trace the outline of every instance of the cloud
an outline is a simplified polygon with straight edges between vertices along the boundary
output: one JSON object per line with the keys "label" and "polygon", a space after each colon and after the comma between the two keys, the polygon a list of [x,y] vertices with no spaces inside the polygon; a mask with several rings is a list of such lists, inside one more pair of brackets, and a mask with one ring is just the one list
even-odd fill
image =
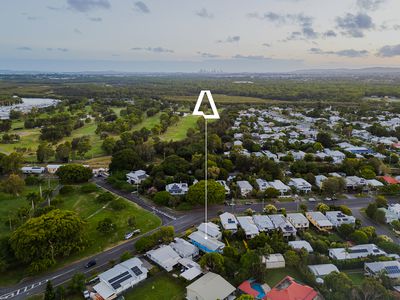
{"label": "cloud", "polygon": [[75,28],[74,31],[75,34],[82,34],[82,33],[79,29]]}
{"label": "cloud", "polygon": [[16,48],[17,50],[26,51],[32,51],[32,48],[30,47],[25,46],[21,46],[21,47]]}
{"label": "cloud", "polygon": [[373,29],[375,26],[370,16],[364,13],[359,13],[356,15],[348,13],[343,17],[336,17],[336,25],[339,29],[343,30],[342,34],[357,38],[364,37],[364,31]]}
{"label": "cloud", "polygon": [[173,50],[161,47],[134,47],[130,49],[134,51],[143,51],[159,53],[174,53],[174,51]]}
{"label": "cloud", "polygon": [[263,43],[262,46],[266,47],[270,47],[273,46],[269,43]]}
{"label": "cloud", "polygon": [[89,20],[93,22],[101,22],[102,20],[102,18],[100,17],[89,17]]}
{"label": "cloud", "polygon": [[384,57],[390,57],[399,56],[400,54],[400,44],[396,45],[388,45],[381,47],[378,51],[377,56]]}
{"label": "cloud", "polygon": [[217,43],[232,43],[239,42],[240,40],[240,36],[229,36],[224,40],[218,40]]}
{"label": "cloud", "polygon": [[45,49],[48,51],[54,51],[67,52],[70,50],[66,48],[52,48],[50,47]]}
{"label": "cloud", "polygon": [[202,18],[206,18],[210,19],[214,18],[214,15],[212,13],[208,12],[206,8],[202,8],[202,9],[198,11],[197,10],[195,14],[200,17]]}
{"label": "cloud", "polygon": [[323,34],[324,37],[335,37],[337,36],[336,32],[332,30],[329,30],[324,33]]}
{"label": "cloud", "polygon": [[112,8],[108,0],[67,0],[67,2],[70,8],[77,11],[82,12],[86,12],[97,9],[108,9]]}
{"label": "cloud", "polygon": [[324,51],[319,48],[313,48],[309,49],[309,51],[310,53],[322,55],[334,55],[342,57],[353,57],[351,58],[362,57],[366,56],[370,53],[366,50],[363,50],[347,49],[336,51]]}
{"label": "cloud", "polygon": [[242,55],[238,54],[234,56],[232,56],[233,59],[237,59],[254,60],[269,60],[270,58],[265,57],[261,55]]}
{"label": "cloud", "polygon": [[377,10],[380,6],[382,4],[387,1],[385,0],[357,0],[357,3],[356,3],[359,8],[366,11],[373,11]]}
{"label": "cloud", "polygon": [[201,57],[206,58],[216,58],[220,56],[215,54],[204,52],[198,51],[197,54],[199,54]]}
{"label": "cloud", "polygon": [[145,3],[141,1],[138,1],[134,3],[135,10],[141,13],[147,14],[150,13],[150,9],[149,8]]}
{"label": "cloud", "polygon": [[257,19],[261,20],[265,20],[279,25],[294,24],[300,26],[299,30],[292,33],[287,39],[288,40],[299,39],[303,37],[307,39],[316,39],[321,35],[313,29],[313,18],[302,13],[296,14],[280,14],[273,12],[267,12],[261,15],[258,13],[252,13],[248,14],[248,17]]}

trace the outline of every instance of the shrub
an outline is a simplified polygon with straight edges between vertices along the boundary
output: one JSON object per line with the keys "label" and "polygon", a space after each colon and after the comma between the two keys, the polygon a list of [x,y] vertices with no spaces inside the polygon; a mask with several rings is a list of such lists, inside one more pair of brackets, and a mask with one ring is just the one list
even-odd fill
{"label": "shrub", "polygon": [[29,186],[35,185],[39,184],[39,180],[40,181],[38,177],[36,176],[30,175],[25,178],[25,184]]}
{"label": "shrub", "polygon": [[80,187],[80,191],[83,193],[89,193],[96,192],[98,189],[97,185],[93,183],[89,183],[85,184]]}
{"label": "shrub", "polygon": [[104,203],[112,201],[115,198],[114,195],[109,192],[105,192],[101,194],[96,197],[96,199],[99,203],[100,202]]}
{"label": "shrub", "polygon": [[61,195],[65,195],[70,194],[74,191],[74,187],[70,185],[64,185],[64,186],[60,188],[59,192]]}
{"label": "shrub", "polygon": [[113,210],[118,211],[125,209],[127,206],[127,205],[126,201],[120,198],[119,198],[111,201],[110,206]]}

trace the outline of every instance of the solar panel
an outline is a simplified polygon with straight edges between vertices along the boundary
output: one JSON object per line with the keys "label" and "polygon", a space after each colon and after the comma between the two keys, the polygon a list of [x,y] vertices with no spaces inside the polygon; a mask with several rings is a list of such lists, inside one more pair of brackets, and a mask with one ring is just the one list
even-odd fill
{"label": "solar panel", "polygon": [[122,277],[123,277],[129,274],[129,273],[130,272],[126,271],[109,280],[109,282],[110,284],[114,282],[115,281],[116,281]]}
{"label": "solar panel", "polygon": [[142,274],[143,272],[136,266],[135,266],[132,268],[131,269],[134,273],[137,277],[138,276]]}
{"label": "solar panel", "polygon": [[129,274],[121,278],[117,281],[111,284],[111,286],[115,289],[119,288],[120,286],[121,288],[121,283],[132,277],[133,276],[128,273]]}
{"label": "solar panel", "polygon": [[385,269],[386,270],[388,274],[393,274],[400,273],[400,270],[398,266],[386,266]]}
{"label": "solar panel", "polygon": [[364,253],[369,251],[366,249],[351,249],[350,248],[349,253]]}

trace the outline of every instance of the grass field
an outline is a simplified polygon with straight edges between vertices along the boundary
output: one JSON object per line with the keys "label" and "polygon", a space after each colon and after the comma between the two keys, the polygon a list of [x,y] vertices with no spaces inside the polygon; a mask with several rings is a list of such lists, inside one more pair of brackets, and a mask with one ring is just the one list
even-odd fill
{"label": "grass field", "polygon": [[151,117],[147,117],[147,115],[143,115],[143,121],[138,124],[134,125],[132,129],[133,131],[143,129],[141,128],[146,128],[149,130],[150,130],[156,125],[160,123],[160,117],[161,113],[160,112]]}
{"label": "grass field", "polygon": [[160,140],[171,141],[169,140],[175,141],[184,139],[186,136],[187,130],[190,128],[194,128],[196,127],[196,123],[199,117],[190,115],[188,115],[188,116],[180,118],[179,122],[175,125],[168,127],[167,131],[161,135],[160,136]]}
{"label": "grass field", "polygon": [[[132,230],[128,225],[127,221],[130,216],[134,216],[136,221],[136,228],[140,229],[144,233],[161,225],[161,220],[156,216],[149,212],[145,211],[132,202],[126,200],[127,207],[120,211],[115,211],[108,207],[110,203],[100,203],[96,201],[97,192],[88,194],[81,193],[78,188],[71,194],[56,197],[63,201],[58,207],[62,209],[72,210],[78,213],[81,218],[87,221],[86,230],[88,241],[88,245],[85,250],[63,259],[59,259],[57,265],[50,270],[54,270],[61,266],[94,254],[102,251],[123,240],[125,233]],[[7,225],[8,214],[12,211],[24,205],[28,206],[25,199],[25,194],[36,189],[33,188],[27,189],[20,197],[16,197],[0,194],[0,237],[8,235],[10,231]],[[0,274],[0,286],[12,284],[17,282],[24,278],[26,270],[22,267],[7,272],[7,274]],[[106,217],[111,218],[116,226],[117,230],[114,233],[106,235],[102,234],[96,230],[98,222]]]}
{"label": "grass field", "polygon": [[[23,207],[30,207],[29,203],[26,200],[26,195],[31,192],[38,192],[40,187],[34,186],[27,186],[23,192],[18,196],[13,195],[0,192],[0,238],[10,235],[9,215],[10,217],[18,208]],[[57,184],[57,181],[50,181],[50,186],[54,188]],[[43,191],[47,187],[47,183],[42,186]]]}
{"label": "grass field", "polygon": [[157,300],[162,299],[177,300],[181,300],[185,299],[185,285],[178,279],[172,277],[164,273],[151,278],[146,280],[142,283],[137,286],[133,287],[133,289],[124,296],[126,300]]}
{"label": "grass field", "polygon": [[363,270],[358,269],[356,270],[347,270],[342,272],[346,273],[356,286],[357,285],[361,285],[365,277],[364,274]]}

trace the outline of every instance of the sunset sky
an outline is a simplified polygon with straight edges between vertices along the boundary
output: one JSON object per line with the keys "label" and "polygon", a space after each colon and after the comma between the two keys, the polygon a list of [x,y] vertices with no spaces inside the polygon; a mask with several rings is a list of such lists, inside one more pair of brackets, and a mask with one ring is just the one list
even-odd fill
{"label": "sunset sky", "polygon": [[400,0],[394,0],[203,0],[144,0],[140,1],[120,0],[14,0],[1,2],[0,19],[0,69],[52,71],[103,71],[107,70],[141,72],[196,72],[202,69],[230,72],[274,72],[313,68],[356,68],[376,66],[400,67]]}

